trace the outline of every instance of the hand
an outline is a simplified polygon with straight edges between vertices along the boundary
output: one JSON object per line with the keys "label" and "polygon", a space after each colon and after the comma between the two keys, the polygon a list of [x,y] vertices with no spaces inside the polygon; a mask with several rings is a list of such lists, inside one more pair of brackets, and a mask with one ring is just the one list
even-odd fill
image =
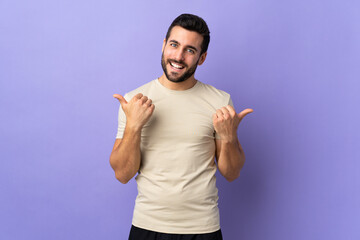
{"label": "hand", "polygon": [[155,107],[153,103],[152,105],[152,100],[140,93],[139,93],[133,97],[129,102],[126,101],[124,97],[118,94],[114,94],[113,97],[118,99],[125,114],[127,119],[127,126],[131,127],[137,130],[141,129],[150,118],[153,112]]}
{"label": "hand", "polygon": [[246,109],[241,112],[237,114],[232,106],[228,105],[224,107],[215,111],[217,112],[213,114],[213,123],[215,130],[220,136],[221,140],[229,141],[233,141],[237,140],[237,129],[239,124],[244,117],[248,114],[254,111],[252,110],[254,109]]}

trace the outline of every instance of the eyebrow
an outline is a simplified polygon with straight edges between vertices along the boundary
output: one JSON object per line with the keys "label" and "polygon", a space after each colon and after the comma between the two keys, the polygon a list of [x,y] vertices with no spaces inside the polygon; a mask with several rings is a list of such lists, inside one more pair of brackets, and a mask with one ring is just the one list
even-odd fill
{"label": "eyebrow", "polygon": [[[196,51],[197,51],[199,50],[195,47],[190,45],[186,45],[187,48],[190,48]],[[178,44],[179,46],[180,44],[178,41],[174,40],[169,40],[169,42]]]}

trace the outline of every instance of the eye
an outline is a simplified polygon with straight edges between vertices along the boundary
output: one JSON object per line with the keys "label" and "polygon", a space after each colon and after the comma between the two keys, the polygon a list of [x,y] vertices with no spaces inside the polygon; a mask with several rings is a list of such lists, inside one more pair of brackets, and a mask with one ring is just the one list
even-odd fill
{"label": "eye", "polygon": [[174,43],[170,43],[170,46],[175,47],[178,45]]}
{"label": "eye", "polygon": [[196,52],[192,49],[187,49],[188,52],[192,54],[194,54]]}

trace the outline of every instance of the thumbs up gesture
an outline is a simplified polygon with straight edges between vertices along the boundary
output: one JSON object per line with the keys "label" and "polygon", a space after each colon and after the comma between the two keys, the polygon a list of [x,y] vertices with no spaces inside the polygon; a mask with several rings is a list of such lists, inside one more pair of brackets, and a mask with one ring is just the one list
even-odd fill
{"label": "thumbs up gesture", "polygon": [[229,141],[233,141],[237,140],[237,129],[242,119],[248,114],[254,111],[252,110],[254,109],[246,109],[239,113],[236,113],[233,107],[229,105],[225,106],[220,109],[216,110],[216,113],[213,114],[213,123],[215,131],[217,132],[222,140]]}
{"label": "thumbs up gesture", "polygon": [[126,125],[136,130],[141,130],[141,129],[150,118],[153,112],[155,107],[153,103],[152,105],[152,100],[140,93],[136,94],[128,103],[126,100],[122,95],[116,94],[113,95],[114,98],[118,99],[125,114],[127,119],[127,121]]}

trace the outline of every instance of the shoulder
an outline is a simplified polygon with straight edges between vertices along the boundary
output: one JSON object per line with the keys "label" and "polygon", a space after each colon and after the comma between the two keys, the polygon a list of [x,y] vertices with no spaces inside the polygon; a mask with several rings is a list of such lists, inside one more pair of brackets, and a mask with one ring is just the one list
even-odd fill
{"label": "shoulder", "polygon": [[134,96],[139,93],[141,93],[145,95],[148,95],[149,91],[154,88],[155,82],[155,80],[153,80],[131,91],[126,93],[125,96],[124,96],[127,101],[131,99]]}
{"label": "shoulder", "polygon": [[226,102],[226,105],[228,101],[229,103],[230,98],[230,94],[213,86],[212,85],[203,83],[199,81],[199,85],[200,83],[202,93],[206,95],[208,99],[213,99],[217,101]]}

